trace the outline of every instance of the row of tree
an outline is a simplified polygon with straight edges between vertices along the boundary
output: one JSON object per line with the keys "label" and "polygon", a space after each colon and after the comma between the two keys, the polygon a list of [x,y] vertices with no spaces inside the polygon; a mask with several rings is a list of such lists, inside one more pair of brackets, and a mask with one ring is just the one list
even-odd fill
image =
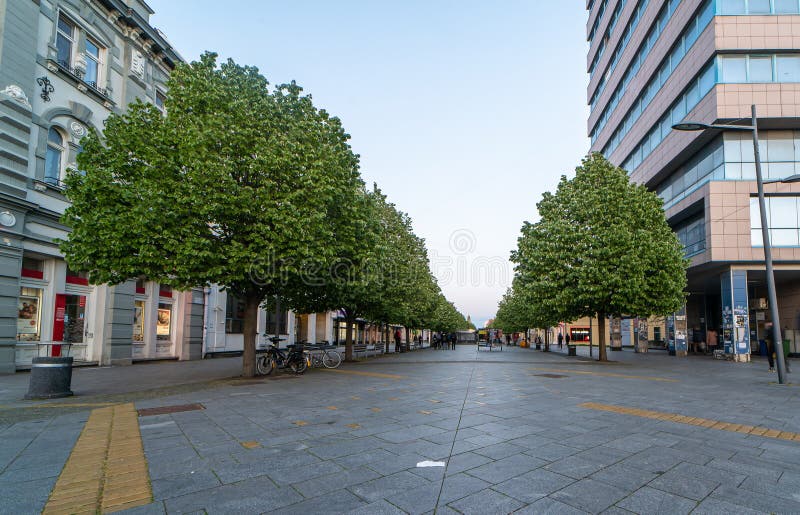
{"label": "row of tree", "polygon": [[507,331],[523,331],[529,328],[546,328],[587,316],[597,316],[599,325],[599,360],[606,360],[605,323],[607,316],[631,315],[643,317],[673,313],[685,302],[686,268],[688,264],[681,244],[665,218],[662,200],[645,186],[631,182],[625,170],[614,166],[598,153],[585,157],[572,180],[562,176],[555,194],[546,192],[537,206],[540,219],[537,223],[524,222],[516,251],[510,256],[515,265],[515,276],[512,286],[500,301],[493,325]]}
{"label": "row of tree", "polygon": [[431,273],[424,241],[414,234],[409,217],[395,208],[377,187],[366,189],[359,171],[359,157],[353,153],[340,120],[317,107],[295,82],[272,87],[256,68],[228,61],[218,66],[216,53],[205,53],[198,62],[179,65],[170,77],[165,114],[151,104],[136,101],[125,114],[109,116],[103,134],[93,131],[82,141],[83,151],[77,159],[80,171],[67,175],[67,195],[71,203],[62,220],[73,229],[68,240],[60,246],[71,268],[88,271],[92,282],[118,284],[132,278],[145,277],[178,288],[218,285],[245,301],[243,375],[254,375],[258,308],[268,299],[279,298],[283,305],[304,313],[342,309],[347,321],[346,359],[352,359],[352,327],[357,318],[412,327],[452,331],[466,326],[466,320],[443,295]]}

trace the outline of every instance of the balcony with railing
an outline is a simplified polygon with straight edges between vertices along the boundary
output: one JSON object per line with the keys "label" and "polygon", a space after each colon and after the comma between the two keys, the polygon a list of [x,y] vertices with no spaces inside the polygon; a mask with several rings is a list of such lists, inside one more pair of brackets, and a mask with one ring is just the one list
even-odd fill
{"label": "balcony with railing", "polygon": [[99,95],[107,102],[112,102],[109,91],[105,88],[99,86],[96,81],[89,81],[85,79],[85,73],[82,69],[72,66],[68,61],[62,60],[53,60],[60,70],[68,76],[75,80],[75,81],[88,87],[87,89]]}

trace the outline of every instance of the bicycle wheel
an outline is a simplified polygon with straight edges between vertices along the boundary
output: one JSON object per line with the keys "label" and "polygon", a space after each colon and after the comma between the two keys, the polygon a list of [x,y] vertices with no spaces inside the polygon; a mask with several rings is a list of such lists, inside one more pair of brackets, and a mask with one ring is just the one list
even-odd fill
{"label": "bicycle wheel", "polygon": [[322,360],[323,365],[327,368],[333,369],[338,367],[342,360],[341,356],[338,352],[334,351],[325,351],[323,355]]}
{"label": "bicycle wheel", "polygon": [[293,361],[290,365],[290,369],[296,374],[302,374],[307,370],[308,366],[307,360],[303,358],[298,360]]}
{"label": "bicycle wheel", "polygon": [[256,364],[257,372],[261,375],[270,375],[276,366],[272,357],[268,355],[264,355],[257,358]]}

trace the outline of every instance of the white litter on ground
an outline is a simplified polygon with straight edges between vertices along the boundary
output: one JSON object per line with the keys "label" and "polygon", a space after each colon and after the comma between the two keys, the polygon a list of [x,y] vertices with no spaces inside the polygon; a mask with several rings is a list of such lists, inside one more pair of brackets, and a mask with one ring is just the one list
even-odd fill
{"label": "white litter on ground", "polygon": [[445,466],[445,462],[425,461],[424,461],[416,463],[418,468],[431,467],[443,467]]}

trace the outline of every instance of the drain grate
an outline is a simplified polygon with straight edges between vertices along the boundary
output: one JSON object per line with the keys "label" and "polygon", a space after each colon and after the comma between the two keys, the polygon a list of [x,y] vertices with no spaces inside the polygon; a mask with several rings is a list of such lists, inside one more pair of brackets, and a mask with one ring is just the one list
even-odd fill
{"label": "drain grate", "polygon": [[554,378],[561,378],[567,377],[569,376],[564,375],[546,373],[542,374],[534,374],[539,377]]}
{"label": "drain grate", "polygon": [[159,415],[198,410],[204,410],[205,408],[202,404],[196,403],[188,404],[167,406],[151,408],[145,408],[137,410],[139,417]]}

